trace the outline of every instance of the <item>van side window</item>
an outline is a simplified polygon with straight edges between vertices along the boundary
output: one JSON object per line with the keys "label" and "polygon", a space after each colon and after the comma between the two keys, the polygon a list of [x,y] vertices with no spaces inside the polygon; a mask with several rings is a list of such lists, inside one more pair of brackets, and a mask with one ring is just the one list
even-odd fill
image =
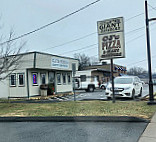
{"label": "van side window", "polygon": [[82,75],[80,76],[81,82],[85,82],[86,80],[86,75]]}

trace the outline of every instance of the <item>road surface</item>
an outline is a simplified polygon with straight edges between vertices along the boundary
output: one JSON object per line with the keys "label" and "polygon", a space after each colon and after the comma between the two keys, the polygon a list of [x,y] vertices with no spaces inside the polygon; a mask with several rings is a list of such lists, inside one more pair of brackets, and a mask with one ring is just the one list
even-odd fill
{"label": "road surface", "polygon": [[146,127],[148,123],[135,123],[119,122],[115,123],[107,122],[109,123],[103,122],[98,122],[94,123],[88,122],[19,122],[13,123],[0,123],[0,142],[137,142],[142,133]]}

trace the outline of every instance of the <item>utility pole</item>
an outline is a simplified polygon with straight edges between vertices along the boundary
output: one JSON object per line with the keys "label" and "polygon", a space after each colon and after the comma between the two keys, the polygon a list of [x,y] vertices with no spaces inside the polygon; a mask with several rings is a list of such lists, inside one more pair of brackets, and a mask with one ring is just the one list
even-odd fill
{"label": "utility pole", "polygon": [[150,41],[149,26],[149,22],[155,20],[156,20],[156,18],[149,19],[148,16],[148,11],[147,0],[145,0],[145,15],[146,29],[146,34],[147,46],[147,50],[148,64],[148,68],[149,82],[149,102],[146,104],[151,105],[156,104],[156,102],[154,102],[153,89],[152,73],[151,66],[151,56]]}

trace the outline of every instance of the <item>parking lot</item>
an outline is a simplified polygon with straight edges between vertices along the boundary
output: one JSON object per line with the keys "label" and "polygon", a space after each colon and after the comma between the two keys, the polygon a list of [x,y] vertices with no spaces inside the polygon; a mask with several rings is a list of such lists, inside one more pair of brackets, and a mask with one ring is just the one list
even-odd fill
{"label": "parking lot", "polygon": [[[97,89],[93,92],[87,92],[84,90],[76,90],[75,97],[77,101],[92,100],[101,100],[106,101],[107,99],[107,97],[105,95],[105,90],[101,89]],[[72,95],[66,95],[68,96],[58,97],[52,98],[51,101],[74,101],[74,96]],[[143,97],[147,96],[149,91],[148,89],[148,85],[146,84],[144,84],[143,88],[142,97]],[[132,99],[123,98],[123,99],[121,98],[116,100],[131,100],[132,102]],[[155,93],[156,90],[156,86],[153,86],[154,90]],[[135,99],[139,99],[141,98],[137,98]]]}

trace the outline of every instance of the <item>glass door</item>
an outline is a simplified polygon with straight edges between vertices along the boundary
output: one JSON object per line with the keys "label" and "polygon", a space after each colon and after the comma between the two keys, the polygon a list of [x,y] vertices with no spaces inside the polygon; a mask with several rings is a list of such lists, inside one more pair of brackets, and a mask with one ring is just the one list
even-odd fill
{"label": "glass door", "polygon": [[53,95],[55,91],[55,72],[49,72],[48,80],[49,79],[48,86],[49,90],[48,88],[48,95]]}

